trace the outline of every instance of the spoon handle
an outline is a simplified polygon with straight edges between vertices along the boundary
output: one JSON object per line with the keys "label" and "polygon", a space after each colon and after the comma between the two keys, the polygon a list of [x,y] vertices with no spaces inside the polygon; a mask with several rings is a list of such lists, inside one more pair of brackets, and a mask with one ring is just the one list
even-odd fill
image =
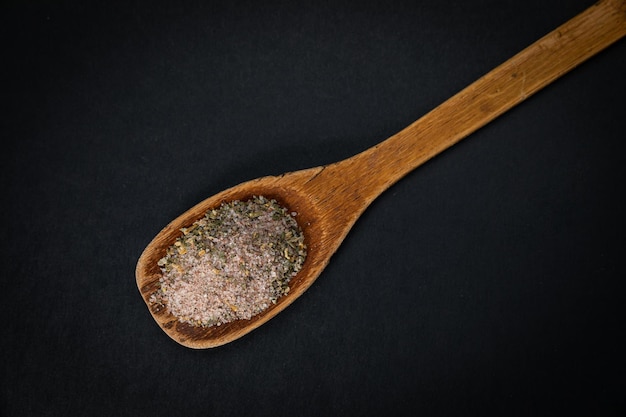
{"label": "spoon handle", "polygon": [[[459,141],[527,98],[584,61],[626,35],[626,0],[602,0],[540,39],[479,79],[403,130],[381,143],[348,159],[326,167],[322,173],[325,181],[334,178],[335,185],[332,194],[343,199],[341,203],[344,209],[362,211],[381,193],[411,171],[431,158]],[[326,198],[330,208],[337,203],[333,197]],[[354,200],[353,207],[349,207],[350,200]]]}

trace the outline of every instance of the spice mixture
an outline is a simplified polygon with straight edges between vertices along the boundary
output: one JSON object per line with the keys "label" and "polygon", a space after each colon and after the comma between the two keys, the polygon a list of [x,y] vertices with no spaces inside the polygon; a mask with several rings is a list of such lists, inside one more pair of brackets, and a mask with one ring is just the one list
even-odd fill
{"label": "spice mixture", "polygon": [[189,227],[181,229],[182,234],[158,263],[163,275],[159,282],[160,288],[150,298],[150,302],[164,306],[180,321],[199,326],[219,325],[239,319],[249,319],[263,311],[289,291],[288,282],[301,268],[306,256],[306,248],[302,232],[294,218],[297,213],[291,213],[275,201],[259,196],[247,201],[232,201],[206,213],[204,217]]}

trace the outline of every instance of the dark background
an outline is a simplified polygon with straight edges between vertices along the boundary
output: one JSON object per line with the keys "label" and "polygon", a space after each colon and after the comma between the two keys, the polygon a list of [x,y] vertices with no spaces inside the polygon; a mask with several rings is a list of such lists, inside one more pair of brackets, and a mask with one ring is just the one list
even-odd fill
{"label": "dark background", "polygon": [[2,335],[1,410],[2,416],[337,415],[622,415],[626,408],[624,397],[624,217],[626,45],[623,40],[397,183],[364,213],[326,270],[307,293],[275,319],[241,339],[219,348],[197,351],[175,344],[153,321],[135,285],[134,266],[144,247],[170,220],[204,198],[247,179],[335,162],[382,141],[530,43],[591,5],[592,1],[437,0],[395,2],[142,2],[18,1],[2,5],[3,84],[2,89]]}

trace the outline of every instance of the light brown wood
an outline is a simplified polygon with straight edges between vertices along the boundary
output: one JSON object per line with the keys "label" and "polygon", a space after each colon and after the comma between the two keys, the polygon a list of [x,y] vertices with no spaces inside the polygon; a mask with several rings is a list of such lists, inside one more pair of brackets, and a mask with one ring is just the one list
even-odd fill
{"label": "light brown wood", "polygon": [[[309,288],[325,267],[357,219],[375,198],[405,175],[426,161],[467,136],[626,34],[626,0],[606,0],[598,3],[550,33],[487,74],[403,130],[381,143],[348,159],[329,165],[249,181],[219,193],[199,203],[167,225],[143,251],[136,268],[137,285],[155,320],[169,336],[182,345],[193,348],[207,348],[222,345],[242,336],[266,322],[285,308]],[[298,213],[298,222],[303,229],[308,247],[308,254],[304,267],[291,282],[291,291],[268,310],[249,320],[241,320],[217,327],[201,328],[181,323],[165,311],[153,308],[147,300],[157,288],[160,272],[157,262],[180,234],[179,230],[202,217],[206,211],[228,201],[247,199],[254,195],[263,195],[276,200]]]}

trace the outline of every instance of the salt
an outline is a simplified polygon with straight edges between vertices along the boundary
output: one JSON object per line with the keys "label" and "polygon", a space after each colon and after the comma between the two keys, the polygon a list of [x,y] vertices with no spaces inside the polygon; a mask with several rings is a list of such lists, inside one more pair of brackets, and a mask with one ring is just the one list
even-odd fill
{"label": "salt", "polygon": [[265,310],[290,290],[288,284],[301,268],[306,257],[306,247],[302,231],[293,217],[298,213],[290,212],[275,201],[259,196],[246,201],[232,201],[206,213],[204,217],[187,228],[181,229],[182,234],[158,263],[162,273],[158,290],[149,298],[152,303],[163,305],[180,321],[197,326],[211,326],[224,324],[236,320],[249,319]]}

